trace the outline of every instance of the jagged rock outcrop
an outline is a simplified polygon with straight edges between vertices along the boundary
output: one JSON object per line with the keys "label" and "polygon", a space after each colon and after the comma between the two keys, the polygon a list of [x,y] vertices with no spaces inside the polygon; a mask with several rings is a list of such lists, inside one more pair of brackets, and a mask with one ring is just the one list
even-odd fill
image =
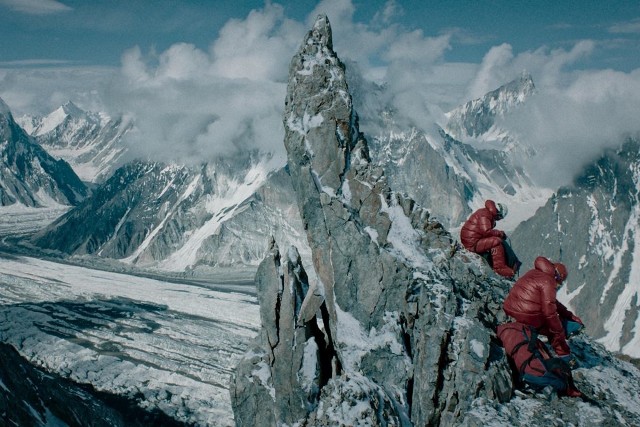
{"label": "jagged rock outcrop", "polygon": [[[394,188],[401,189],[422,205],[430,207],[430,213],[446,227],[455,226],[462,223],[472,212],[471,203],[478,194],[478,188],[471,174],[467,175],[456,161],[461,158],[468,165],[473,165],[476,161],[463,150],[471,148],[443,134],[441,139],[435,140],[430,138],[422,132],[415,130],[411,132],[391,132],[387,135],[375,137],[370,145],[372,159],[383,168],[390,185]],[[482,171],[481,166],[477,170]]]}
{"label": "jagged rock outcrop", "polygon": [[[316,371],[330,377],[316,399],[297,412],[296,418],[284,418],[270,406],[259,405],[257,419],[271,419],[290,424],[295,422],[333,426],[338,418],[348,425],[363,417],[375,425],[398,424],[448,424],[461,420],[474,397],[507,398],[510,393],[510,380],[503,360],[493,360],[496,353],[490,332],[499,314],[499,297],[504,293],[506,284],[486,277],[488,271],[478,262],[465,262],[466,255],[455,251],[455,243],[448,233],[411,200],[390,190],[382,170],[370,164],[367,142],[358,129],[358,119],[352,107],[342,64],[332,49],[331,31],[326,17],[320,17],[292,61],[284,117],[289,165],[318,280],[307,293],[298,310],[286,315],[281,307],[273,307],[279,319],[301,325],[315,324],[318,311],[323,313],[324,346],[318,345],[321,359],[304,355],[302,362],[295,364],[267,354],[271,341],[262,337],[263,353],[257,352],[240,367],[236,379],[236,421],[241,425],[254,423],[247,401],[256,402],[260,394],[245,400],[244,396],[251,394],[245,381],[259,382],[259,373],[270,373],[263,382],[270,384],[283,367],[297,372],[307,363],[316,364]],[[274,325],[263,315],[263,327],[269,331]],[[331,365],[331,373],[319,369],[320,365]],[[273,399],[278,403],[281,398],[276,387]],[[350,402],[348,411],[342,409],[342,401]],[[262,264],[259,280],[267,267]],[[472,342],[476,351],[469,351]],[[268,259],[265,263],[278,264]]]}
{"label": "jagged rock outcrop", "polygon": [[[513,400],[511,373],[494,333],[496,325],[505,319],[500,307],[510,283],[494,276],[477,256],[458,249],[453,238],[421,208],[410,199],[390,190],[382,170],[370,163],[367,140],[361,135],[344,74],[344,67],[333,50],[330,25],[326,16],[319,16],[291,63],[284,118],[288,163],[318,280],[309,282],[294,248],[283,255],[274,243],[256,276],[263,329],[253,348],[239,364],[232,380],[231,395],[237,425],[301,425],[315,426],[360,425],[384,426],[389,425],[486,425],[492,418],[516,425],[561,418],[564,412],[576,413],[579,401],[564,398],[556,405],[522,415],[517,398]],[[593,387],[611,399],[619,391],[633,404],[594,409],[605,423],[622,419],[628,423],[638,419],[633,407],[638,401],[632,394],[638,387],[628,383],[614,390]],[[636,379],[640,374],[630,364],[624,374]],[[597,356],[580,358],[595,363]],[[531,402],[544,405],[543,401],[533,398]]]}

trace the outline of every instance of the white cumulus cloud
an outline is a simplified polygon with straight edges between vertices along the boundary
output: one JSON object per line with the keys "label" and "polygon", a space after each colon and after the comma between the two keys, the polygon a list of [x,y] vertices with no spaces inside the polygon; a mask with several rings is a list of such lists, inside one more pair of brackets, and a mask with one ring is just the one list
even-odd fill
{"label": "white cumulus cloud", "polygon": [[56,0],[0,0],[0,5],[6,6],[15,11],[33,15],[44,15],[63,12],[72,10],[74,9]]}
{"label": "white cumulus cloud", "polygon": [[486,53],[467,89],[467,99],[477,98],[515,78],[523,71],[531,73],[538,92],[512,115],[507,117],[502,125],[516,133],[521,141],[535,149],[537,155],[527,161],[529,169],[539,182],[552,188],[569,184],[585,165],[599,156],[605,148],[619,147],[626,136],[639,134],[640,125],[636,115],[640,110],[640,69],[629,72],[607,70],[581,69],[580,61],[592,55],[598,46],[591,40],[580,40],[567,49],[549,49],[545,47],[515,54],[511,45],[505,43],[492,48]]}
{"label": "white cumulus cloud", "polygon": [[290,57],[299,44],[306,29],[302,24],[286,18],[282,7],[275,4],[267,4],[264,9],[251,11],[245,20],[231,20],[221,29],[219,37],[212,45],[211,51],[213,70],[218,76],[230,78],[247,78],[253,80],[262,80],[281,81],[286,77],[288,64]]}
{"label": "white cumulus cloud", "polygon": [[223,27],[208,52],[189,44],[178,43],[159,53],[153,51],[146,53],[136,46],[123,54],[121,72],[111,83],[105,99],[108,110],[125,112],[135,118],[137,130],[129,136],[130,153],[134,156],[159,160],[198,163],[211,160],[220,156],[232,156],[252,150],[281,154],[284,150],[283,143],[282,112],[286,88],[288,64],[304,33],[303,25],[285,18],[281,5],[269,4],[262,10],[254,10],[243,20],[230,20]]}

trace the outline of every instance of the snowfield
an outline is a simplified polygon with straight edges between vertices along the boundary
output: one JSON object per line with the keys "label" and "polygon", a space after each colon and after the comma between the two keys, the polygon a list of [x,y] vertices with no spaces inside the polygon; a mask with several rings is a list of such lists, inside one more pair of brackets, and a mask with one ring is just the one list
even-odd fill
{"label": "snowfield", "polygon": [[177,283],[63,264],[0,252],[0,340],[12,345],[32,363],[80,383],[90,384],[97,389],[135,398],[142,407],[159,409],[178,420],[195,425],[234,426],[228,388],[231,373],[252,338],[257,335],[260,322],[258,305],[251,285],[247,285],[247,293],[237,292],[239,285]]}

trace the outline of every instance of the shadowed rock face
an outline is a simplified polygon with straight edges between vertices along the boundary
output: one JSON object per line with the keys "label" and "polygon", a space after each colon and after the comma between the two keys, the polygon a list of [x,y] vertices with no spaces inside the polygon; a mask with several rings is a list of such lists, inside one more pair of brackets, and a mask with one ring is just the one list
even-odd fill
{"label": "shadowed rock face", "polygon": [[[499,279],[475,256],[459,250],[450,235],[412,200],[390,190],[382,170],[370,163],[367,142],[360,131],[344,75],[344,67],[332,48],[331,29],[326,16],[319,16],[291,63],[284,115],[285,137],[289,168],[318,280],[310,283],[294,247],[285,254],[272,242],[269,256],[263,261],[256,276],[263,331],[234,374],[231,394],[237,426],[305,425],[322,426],[347,425],[485,425],[487,417],[499,418],[489,410],[507,404],[512,392],[510,369],[493,333],[497,324],[505,319],[500,308],[510,283]],[[559,404],[557,411],[576,411]],[[608,411],[609,420],[615,419],[614,411]],[[512,416],[503,422],[517,423]],[[548,414],[540,413],[539,423]]]}

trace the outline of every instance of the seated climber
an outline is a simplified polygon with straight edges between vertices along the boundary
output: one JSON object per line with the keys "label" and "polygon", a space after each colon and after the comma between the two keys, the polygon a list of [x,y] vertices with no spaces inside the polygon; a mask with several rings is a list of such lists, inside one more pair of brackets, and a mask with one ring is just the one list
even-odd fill
{"label": "seated climber", "polygon": [[559,395],[573,397],[582,397],[582,393],[575,387],[571,373],[571,368],[568,363],[560,358],[554,357],[544,343],[538,339],[536,329],[518,322],[511,322],[497,326],[497,334],[505,350],[509,362],[516,375],[516,386],[527,386],[533,390],[539,392],[550,385]]}
{"label": "seated climber", "polygon": [[503,231],[495,229],[496,221],[503,219],[507,214],[507,207],[491,200],[487,200],[484,207],[474,212],[465,223],[462,228],[460,233],[462,245],[468,250],[482,255],[486,254],[490,254],[490,264],[495,272],[500,275],[509,278],[513,278],[519,269],[520,262],[506,242],[506,235]]}
{"label": "seated climber", "polygon": [[575,363],[566,340],[567,336],[580,331],[584,326],[582,320],[570,311],[556,299],[557,291],[568,275],[566,267],[561,263],[553,263],[545,257],[537,257],[534,263],[534,267],[517,280],[504,301],[503,308],[506,314],[523,324],[533,327],[538,333],[548,337],[552,348],[556,355],[573,367]]}

